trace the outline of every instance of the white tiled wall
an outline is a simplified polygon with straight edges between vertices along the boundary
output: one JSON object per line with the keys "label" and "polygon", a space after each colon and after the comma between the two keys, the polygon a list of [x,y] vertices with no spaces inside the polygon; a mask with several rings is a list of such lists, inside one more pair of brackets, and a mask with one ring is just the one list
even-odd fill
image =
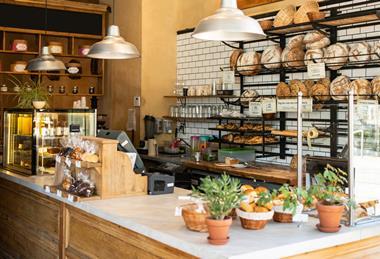
{"label": "white tiled wall", "polygon": [[[229,59],[232,49],[219,42],[202,41],[191,38],[191,33],[177,35],[177,81],[184,81],[187,86],[199,86],[207,84],[211,84],[213,80],[222,78],[222,73],[221,68],[229,66]],[[380,33],[380,25],[370,25],[365,27],[340,30],[338,34],[338,41],[343,40],[351,40],[357,38],[376,36]],[[219,132],[210,132],[207,128],[216,126],[214,122],[186,122],[185,132],[179,135],[187,140],[193,135],[217,135]],[[380,74],[379,68],[362,69],[342,70],[340,72],[352,78],[365,77],[371,78]],[[245,77],[245,83],[279,83],[279,75],[258,75],[256,76]],[[311,155],[326,156],[330,155],[328,148],[304,147],[303,152]],[[271,45],[276,44],[270,41],[262,41],[244,46],[247,51],[252,50],[260,51]],[[224,104],[219,98],[207,98],[188,99],[188,104],[194,103],[213,104]],[[309,114],[305,114],[304,118],[317,118],[328,119],[330,114],[328,109],[323,109]],[[364,4],[358,7],[346,9],[344,12],[350,12],[380,7],[380,3],[366,4],[362,1]],[[275,94],[275,90],[276,86],[255,87],[259,94],[268,95]],[[264,159],[273,163],[284,164],[289,164],[291,157],[283,160],[278,157]],[[294,73],[288,75],[290,79],[307,79],[306,73]],[[240,93],[240,85],[239,78],[236,78],[235,85],[230,86],[238,96]],[[329,144],[329,139],[318,139],[313,141],[314,144]],[[290,120],[287,124],[287,129],[296,129],[296,121],[292,122]],[[346,119],[348,114],[344,111],[340,111],[338,115],[338,119]],[[296,145],[291,146],[287,145],[289,149],[288,153],[295,154],[297,147]],[[266,151],[279,152],[279,146],[267,147]],[[339,137],[339,144],[342,145],[347,142],[347,137]],[[303,126],[307,128],[311,126],[312,122],[304,122]],[[296,114],[288,113],[287,117],[292,118],[296,118]],[[320,123],[316,125],[323,128],[329,125]],[[273,127],[278,127],[278,122],[272,122]]]}

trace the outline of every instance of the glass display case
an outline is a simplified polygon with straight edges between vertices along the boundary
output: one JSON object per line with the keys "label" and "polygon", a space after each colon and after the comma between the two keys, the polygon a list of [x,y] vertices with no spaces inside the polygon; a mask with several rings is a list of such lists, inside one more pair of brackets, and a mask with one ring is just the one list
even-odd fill
{"label": "glass display case", "polygon": [[36,174],[40,175],[47,174],[54,174],[55,170],[55,156],[60,150],[60,140],[73,134],[85,136],[96,136],[96,110],[90,109],[47,110],[7,109],[4,113],[4,155],[3,164],[5,168],[26,174]]}

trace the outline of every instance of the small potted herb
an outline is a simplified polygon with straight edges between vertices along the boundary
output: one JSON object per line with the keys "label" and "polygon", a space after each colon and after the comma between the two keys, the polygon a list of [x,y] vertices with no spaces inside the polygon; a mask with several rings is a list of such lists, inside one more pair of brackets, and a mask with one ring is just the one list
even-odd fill
{"label": "small potted herb", "polygon": [[232,223],[232,219],[229,215],[234,208],[238,207],[242,197],[240,189],[240,182],[238,179],[234,179],[224,173],[220,178],[215,178],[207,177],[202,179],[198,189],[193,188],[193,196],[202,198],[206,202],[209,209],[210,216],[206,219],[209,235],[208,240],[210,244],[217,245],[222,245],[227,243],[229,238],[229,228]]}
{"label": "small potted herb", "polygon": [[7,79],[14,85],[14,87],[19,87],[20,91],[18,93],[18,103],[17,108],[30,108],[41,109],[45,107],[47,103],[48,99],[48,93],[43,84],[40,77],[35,81],[30,79],[22,83],[17,77],[13,76]]}
{"label": "small potted herb", "polygon": [[352,206],[351,202],[344,193],[343,189],[347,182],[347,173],[338,168],[332,167],[331,165],[327,164],[323,173],[320,173],[315,176],[316,183],[311,186],[310,190],[310,194],[318,199],[317,208],[320,224],[317,225],[317,228],[322,232],[329,232],[327,233],[338,232],[340,229],[340,222],[344,211],[346,206]]}

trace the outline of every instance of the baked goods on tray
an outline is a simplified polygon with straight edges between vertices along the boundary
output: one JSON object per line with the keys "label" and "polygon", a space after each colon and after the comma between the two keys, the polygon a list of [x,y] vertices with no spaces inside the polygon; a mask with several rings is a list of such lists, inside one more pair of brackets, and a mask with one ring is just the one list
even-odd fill
{"label": "baked goods on tray", "polygon": [[332,70],[337,70],[341,68],[346,64],[348,60],[349,48],[347,44],[341,43],[337,43],[328,47],[326,51],[324,61],[325,59],[326,66]]}
{"label": "baked goods on tray", "polygon": [[349,61],[351,62],[355,62],[356,64],[354,65],[359,66],[364,66],[366,62],[370,60],[371,58],[371,54],[370,46],[368,43],[364,42],[358,42],[360,43],[355,43],[350,45],[349,57]]}
{"label": "baked goods on tray", "polygon": [[261,68],[260,59],[260,55],[256,51],[252,51],[250,52],[246,52],[241,54],[238,59],[237,64],[237,71],[242,75],[246,75],[246,76],[258,74]]}
{"label": "baked goods on tray", "polygon": [[350,90],[350,80],[347,76],[343,75],[341,75],[332,81],[330,85],[330,93],[333,100],[347,100],[348,91]]}
{"label": "baked goods on tray", "polygon": [[372,89],[371,84],[368,80],[364,79],[360,78],[362,79],[357,79],[351,82],[350,87],[350,89],[354,89],[355,99],[369,99],[371,94],[372,94]]}
{"label": "baked goods on tray", "polygon": [[[245,144],[249,145],[262,144],[263,142],[263,137],[261,136],[244,136],[237,134],[229,134],[222,136],[222,140],[226,142],[229,142],[239,144]],[[279,141],[274,137],[264,137],[265,144],[266,143],[273,143]]]}
{"label": "baked goods on tray", "polygon": [[266,48],[263,52],[261,58],[261,64],[265,67],[269,69],[273,69],[280,68],[281,66],[281,58],[282,50],[280,46],[278,45],[274,45]]}

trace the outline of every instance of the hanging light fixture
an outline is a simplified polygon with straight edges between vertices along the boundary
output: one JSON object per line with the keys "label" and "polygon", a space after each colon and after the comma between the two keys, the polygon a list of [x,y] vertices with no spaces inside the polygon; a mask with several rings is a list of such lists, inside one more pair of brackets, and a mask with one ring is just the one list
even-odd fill
{"label": "hanging light fixture", "polygon": [[[65,70],[66,68],[64,64],[61,60],[55,59],[53,55],[51,55],[48,47],[47,46],[43,46],[41,53],[38,57],[29,61],[27,65],[26,70],[31,71],[52,71]],[[47,0],[45,2],[45,37],[47,34]]]}
{"label": "hanging light fixture", "polygon": [[[136,58],[140,56],[139,52],[135,46],[135,45],[124,40],[124,38],[120,36],[120,31],[118,25],[111,25],[108,27],[107,34],[103,40],[92,45],[87,56],[92,58],[101,59],[129,59]],[[113,0],[113,24],[115,21],[115,0]]]}
{"label": "hanging light fixture", "polygon": [[203,40],[224,41],[246,41],[260,39],[266,36],[258,22],[254,19],[245,15],[241,10],[237,8],[237,0],[221,0],[221,9],[218,9],[214,15],[202,19],[192,34],[192,37]]}

